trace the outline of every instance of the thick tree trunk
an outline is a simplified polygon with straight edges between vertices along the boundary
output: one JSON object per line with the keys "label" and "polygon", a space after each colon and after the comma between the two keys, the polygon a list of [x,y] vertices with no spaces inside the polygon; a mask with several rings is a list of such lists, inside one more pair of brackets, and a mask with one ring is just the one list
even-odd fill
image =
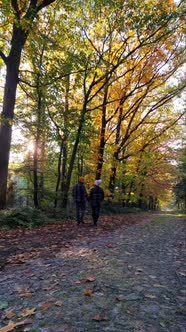
{"label": "thick tree trunk", "polygon": [[11,44],[11,49],[9,55],[5,60],[7,73],[6,74],[5,87],[4,91],[3,108],[1,116],[0,137],[0,209],[6,208],[6,195],[7,189],[8,171],[10,148],[11,144],[12,128],[12,124],[14,117],[14,110],[16,97],[16,93],[18,81],[18,75],[21,56],[21,53],[27,37],[28,33],[20,28],[15,24],[13,28],[13,34]]}
{"label": "thick tree trunk", "polygon": [[[16,1],[11,1],[11,5],[13,9],[13,13],[15,14],[15,23],[13,24],[13,28],[10,52],[7,58],[1,51],[1,56],[5,63],[7,68],[4,93],[3,108],[1,116],[0,133],[0,209],[6,208],[6,198],[7,186],[8,174],[9,158],[11,142],[12,130],[12,121],[14,118],[14,113],[16,94],[17,87],[18,81],[18,75],[21,56],[22,51],[31,27],[31,25],[38,12],[43,8],[49,5],[56,0],[43,0],[38,6],[36,1],[31,1],[28,5],[28,9],[23,18],[20,15],[20,9]],[[25,26],[25,21],[24,23],[25,17],[27,20],[27,26]]]}
{"label": "thick tree trunk", "polygon": [[5,86],[4,95],[2,117],[0,129],[0,209],[6,208],[6,194],[7,190],[8,172],[9,158],[11,142],[12,130],[12,123],[14,116],[14,110],[16,94],[16,90],[18,81],[18,77],[19,57],[17,57],[15,63],[13,59],[7,59],[7,70]]}

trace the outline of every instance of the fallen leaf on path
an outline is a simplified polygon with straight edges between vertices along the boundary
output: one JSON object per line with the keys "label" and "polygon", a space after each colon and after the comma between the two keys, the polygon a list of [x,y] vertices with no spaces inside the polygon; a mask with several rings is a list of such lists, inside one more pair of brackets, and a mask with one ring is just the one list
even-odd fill
{"label": "fallen leaf on path", "polygon": [[128,255],[132,255],[132,253],[126,251],[125,254]]}
{"label": "fallen leaf on path", "polygon": [[35,276],[35,274],[33,273],[27,273],[25,274],[24,275],[24,276],[29,278]]}
{"label": "fallen leaf on path", "polygon": [[126,298],[122,295],[118,295],[116,298],[116,300],[120,301],[124,301],[125,299]]}
{"label": "fallen leaf on path", "polygon": [[115,248],[116,246],[112,244],[107,244],[107,247],[110,248]]}
{"label": "fallen leaf on path", "polygon": [[60,276],[58,277],[62,278],[66,277],[66,274],[62,273],[58,275]]}
{"label": "fallen leaf on path", "polygon": [[156,288],[166,288],[166,286],[159,284],[154,284],[152,285]]}
{"label": "fallen leaf on path", "polygon": [[48,310],[51,306],[51,304],[47,303],[43,303],[41,306],[41,310],[43,311]]}
{"label": "fallen leaf on path", "polygon": [[11,319],[14,318],[12,317],[16,315],[15,314],[14,310],[7,310],[5,313],[4,318],[7,319]]}
{"label": "fallen leaf on path", "polygon": [[108,320],[108,317],[100,314],[95,315],[92,319],[92,320],[99,321],[104,321]]}
{"label": "fallen leaf on path", "polygon": [[25,294],[29,293],[29,292],[28,288],[24,287],[16,287],[16,291],[22,295]]}
{"label": "fallen leaf on path", "polygon": [[49,286],[43,288],[43,290],[47,291],[51,290],[57,285],[59,285],[59,282],[54,282],[54,283],[49,285]]}
{"label": "fallen leaf on path", "polygon": [[85,289],[84,294],[86,296],[92,296],[93,292],[93,289]]}
{"label": "fallen leaf on path", "polygon": [[23,320],[25,321],[15,322],[11,322],[7,325],[1,328],[0,327],[0,332],[8,332],[13,331],[16,327],[25,325],[29,324],[33,323],[32,322],[28,320]]}
{"label": "fallen leaf on path", "polygon": [[148,298],[152,299],[156,298],[156,296],[151,294],[146,294],[145,297]]}
{"label": "fallen leaf on path", "polygon": [[63,301],[56,301],[54,304],[57,306],[61,307],[61,305],[62,307],[64,303],[63,302]]}
{"label": "fallen leaf on path", "polygon": [[87,276],[85,277],[81,279],[80,278],[80,282],[83,282],[81,283],[86,282],[92,282],[96,280],[95,278],[90,276]]}
{"label": "fallen leaf on path", "polygon": [[181,276],[186,277],[186,273],[184,272],[179,272],[177,273]]}
{"label": "fallen leaf on path", "polygon": [[29,309],[30,308],[26,308],[22,310],[21,315],[23,317],[27,317],[35,314],[35,310],[37,310],[35,308]]}

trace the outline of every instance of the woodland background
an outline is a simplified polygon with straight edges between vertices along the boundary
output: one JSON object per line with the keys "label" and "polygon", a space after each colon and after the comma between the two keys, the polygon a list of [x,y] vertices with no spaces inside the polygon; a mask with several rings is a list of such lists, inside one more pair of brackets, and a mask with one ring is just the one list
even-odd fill
{"label": "woodland background", "polygon": [[185,32],[184,28],[185,2],[168,0],[144,1],[122,0],[109,1],[28,0],[2,0],[0,4],[0,63],[1,79],[0,102],[2,108],[0,134],[0,208],[15,207],[33,207],[45,210],[71,209],[72,199],[71,190],[80,175],[85,177],[87,191],[91,188],[95,179],[102,178],[102,186],[105,192],[105,209],[115,205],[117,211],[128,208],[154,210],[165,208],[169,203],[169,208],[186,209],[186,162],[185,133],[186,118],[185,111]]}

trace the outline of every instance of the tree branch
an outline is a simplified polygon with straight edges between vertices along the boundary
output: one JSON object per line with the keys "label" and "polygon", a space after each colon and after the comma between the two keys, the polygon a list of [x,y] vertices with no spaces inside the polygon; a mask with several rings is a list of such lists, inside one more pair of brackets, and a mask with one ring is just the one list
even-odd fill
{"label": "tree branch", "polygon": [[6,65],[7,61],[7,58],[4,53],[0,50],[0,56]]}
{"label": "tree branch", "polygon": [[37,12],[46,7],[52,3],[56,1],[57,0],[43,0],[41,4],[37,7]]}
{"label": "tree branch", "polygon": [[17,0],[11,0],[11,5],[15,12],[18,19],[20,18],[20,11]]}

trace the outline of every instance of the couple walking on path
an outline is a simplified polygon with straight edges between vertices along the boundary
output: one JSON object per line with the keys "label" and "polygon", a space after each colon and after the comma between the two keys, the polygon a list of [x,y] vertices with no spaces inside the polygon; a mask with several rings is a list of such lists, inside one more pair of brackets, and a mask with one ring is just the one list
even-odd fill
{"label": "couple walking on path", "polygon": [[97,180],[94,182],[94,186],[90,191],[89,196],[86,190],[83,177],[80,177],[79,180],[78,184],[76,184],[73,190],[73,193],[76,210],[76,214],[77,224],[84,223],[84,221],[83,220],[86,208],[86,204],[88,200],[89,201],[91,206],[92,212],[92,217],[94,226],[97,226],[97,222],[99,218],[100,213],[101,203],[104,199],[104,192],[102,188],[100,187],[101,181],[102,180]]}

